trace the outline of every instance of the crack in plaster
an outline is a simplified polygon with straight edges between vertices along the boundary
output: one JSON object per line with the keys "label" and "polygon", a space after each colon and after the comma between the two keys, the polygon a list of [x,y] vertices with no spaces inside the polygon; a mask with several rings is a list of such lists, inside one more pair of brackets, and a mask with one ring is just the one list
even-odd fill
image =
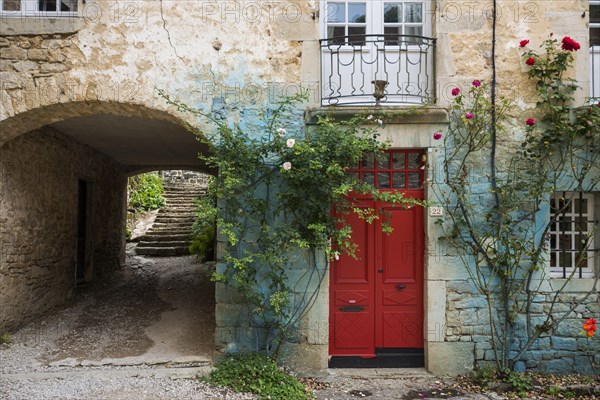
{"label": "crack in plaster", "polygon": [[166,21],[164,17],[163,8],[163,0],[160,0],[160,13],[161,19],[163,23],[163,28],[167,34],[168,41],[170,46],[173,50],[177,58],[178,58],[182,61],[184,61],[182,57],[178,54],[176,49],[173,44],[171,39],[171,35],[166,25]]}

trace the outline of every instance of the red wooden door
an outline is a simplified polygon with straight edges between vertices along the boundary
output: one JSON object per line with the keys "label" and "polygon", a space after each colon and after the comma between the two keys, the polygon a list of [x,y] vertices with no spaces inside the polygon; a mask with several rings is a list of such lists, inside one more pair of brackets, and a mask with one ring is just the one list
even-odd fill
{"label": "red wooden door", "polygon": [[[370,225],[353,213],[345,216],[353,231],[352,240],[359,246],[355,258],[342,254],[340,259],[332,263],[330,282],[330,356],[350,356],[375,357],[377,348],[423,348],[423,254],[424,250],[423,207],[411,207],[395,206],[384,203],[376,203],[370,199],[355,197],[353,199],[359,208],[373,208],[384,213],[394,231],[390,234],[383,232],[381,219]],[[389,159],[364,161],[353,172],[361,179],[371,182],[381,190],[401,190],[408,197],[423,199],[423,174],[420,150],[395,150],[387,153]]]}

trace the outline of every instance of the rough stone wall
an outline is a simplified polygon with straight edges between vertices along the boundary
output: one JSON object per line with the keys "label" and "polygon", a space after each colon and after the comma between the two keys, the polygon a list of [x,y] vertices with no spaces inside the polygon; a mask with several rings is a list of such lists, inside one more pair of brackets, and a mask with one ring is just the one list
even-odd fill
{"label": "rough stone wall", "polygon": [[167,186],[175,184],[184,184],[199,185],[205,187],[207,187],[210,175],[203,173],[194,171],[182,170],[164,170],[159,172],[164,184]]}
{"label": "rough stone wall", "polygon": [[120,166],[100,153],[77,143],[48,128],[44,128],[21,136],[0,148],[0,333],[10,329],[35,315],[63,302],[70,296],[75,285],[78,179],[94,182],[94,190],[92,224],[93,236],[93,272],[95,277],[108,274],[118,266],[124,250],[124,199],[125,179],[120,170]]}
{"label": "rough stone wall", "polygon": [[[596,362],[600,362],[600,343],[595,340],[588,341],[581,333],[584,319],[596,315],[600,309],[600,298],[595,292],[583,300],[586,293],[576,290],[557,295],[556,303],[552,306],[556,293],[546,292],[535,295],[531,308],[531,321],[533,326],[544,322],[552,307],[554,319],[562,317],[570,308],[572,303],[584,300],[551,334],[542,336],[536,340],[529,351],[525,352],[516,365],[517,370],[533,369],[549,373],[593,373],[587,354],[588,348],[596,358]],[[485,298],[478,294],[468,281],[454,281],[447,285],[446,342],[467,342],[473,345],[475,363],[480,366],[493,361],[494,355],[490,338],[490,329],[488,307]],[[526,340],[526,330],[525,315],[520,315],[517,319],[513,351],[517,350]]]}
{"label": "rough stone wall", "polygon": [[[283,345],[281,352],[286,364],[292,367],[297,373],[310,375],[327,368],[328,354],[328,325],[329,311],[328,302],[329,274],[324,253],[318,254],[314,273],[307,272],[306,260],[314,258],[304,251],[287,268],[287,283],[292,292],[291,299],[305,313],[296,322],[296,330],[290,330],[290,336]],[[252,317],[253,313],[251,307],[242,295],[220,283],[216,283],[216,350],[220,353],[251,351],[264,351],[267,343],[267,333]],[[225,242],[221,239],[218,244],[217,256],[221,257]],[[225,272],[222,264],[217,264],[217,272]]]}

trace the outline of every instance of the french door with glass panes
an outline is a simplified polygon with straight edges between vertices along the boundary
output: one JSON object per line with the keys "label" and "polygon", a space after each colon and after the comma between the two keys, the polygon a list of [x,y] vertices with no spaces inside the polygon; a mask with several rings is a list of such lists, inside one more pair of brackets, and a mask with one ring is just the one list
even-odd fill
{"label": "french door with glass panes", "polygon": [[327,104],[345,104],[368,103],[373,101],[376,81],[385,82],[385,92],[409,103],[419,103],[425,86],[429,85],[433,67],[430,58],[431,43],[423,38],[431,34],[430,1],[343,0],[326,2],[323,10],[322,27],[322,67],[323,99],[334,99]]}

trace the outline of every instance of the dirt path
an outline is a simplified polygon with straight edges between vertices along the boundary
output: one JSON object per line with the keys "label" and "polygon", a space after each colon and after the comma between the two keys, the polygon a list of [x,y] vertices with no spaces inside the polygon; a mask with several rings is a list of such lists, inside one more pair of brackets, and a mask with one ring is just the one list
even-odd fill
{"label": "dirt path", "polygon": [[[136,256],[128,250],[127,265],[110,284],[102,288],[80,288],[69,304],[52,311],[12,335],[11,343],[0,346],[0,374],[3,382],[14,378],[30,376],[34,378],[55,373],[97,371],[116,367],[121,370],[129,368],[155,369],[169,367],[176,376],[184,372],[193,375],[193,368],[205,368],[212,360],[214,345],[214,284],[210,282],[211,266],[197,262],[192,256],[153,259]],[[175,372],[174,367],[183,368]]]}

